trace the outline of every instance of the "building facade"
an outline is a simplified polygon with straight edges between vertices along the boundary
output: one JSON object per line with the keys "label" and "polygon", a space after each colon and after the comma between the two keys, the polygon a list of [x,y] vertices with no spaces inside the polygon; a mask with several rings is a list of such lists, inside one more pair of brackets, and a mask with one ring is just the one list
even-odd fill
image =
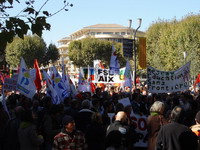
{"label": "building facade", "polygon": [[[123,39],[126,38],[133,38],[133,34],[135,30],[131,28],[116,24],[95,24],[97,25],[93,25],[85,27],[73,33],[68,37],[66,37],[58,41],[58,46],[60,57],[59,61],[58,59],[58,64],[61,64],[62,59],[64,59],[64,62],[66,65],[67,70],[70,75],[76,75],[79,69],[80,68],[76,68],[69,59],[68,54],[68,47],[70,42],[76,40],[80,40],[89,37],[107,40],[118,42],[123,42]],[[144,36],[144,32],[138,31],[136,37],[140,36]]]}

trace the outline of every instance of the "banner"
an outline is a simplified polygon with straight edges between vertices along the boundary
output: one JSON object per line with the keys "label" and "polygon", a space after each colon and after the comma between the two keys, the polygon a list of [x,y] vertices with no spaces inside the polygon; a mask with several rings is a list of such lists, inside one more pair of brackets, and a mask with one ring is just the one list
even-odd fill
{"label": "banner", "polygon": [[110,74],[110,70],[108,69],[98,69],[96,70],[95,71],[95,78],[94,82],[99,83],[120,83],[119,76],[120,75]]}
{"label": "banner", "polygon": [[15,91],[16,93],[17,89],[17,86],[18,74],[15,74],[11,77],[13,78],[5,78],[3,86],[4,86],[4,90],[11,91]]}
{"label": "banner", "polygon": [[150,93],[168,93],[181,91],[186,90],[189,88],[190,70],[190,62],[189,62],[180,68],[174,71],[168,71],[170,72],[162,71],[158,70],[152,67],[148,67],[147,72],[147,79],[148,89]]}
{"label": "banner", "polygon": [[142,69],[146,69],[146,65],[147,67],[146,62],[146,38],[144,37],[140,37],[139,40],[139,68]]}

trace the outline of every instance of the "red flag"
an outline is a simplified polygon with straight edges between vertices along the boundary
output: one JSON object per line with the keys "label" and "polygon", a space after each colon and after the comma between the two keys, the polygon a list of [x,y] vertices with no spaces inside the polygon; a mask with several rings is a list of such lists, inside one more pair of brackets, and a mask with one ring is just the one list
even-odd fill
{"label": "red flag", "polygon": [[199,73],[194,84],[194,89],[199,82],[200,84],[200,75]]}
{"label": "red flag", "polygon": [[94,93],[95,93],[95,88],[96,90],[95,84],[91,82],[90,84],[91,92]]}
{"label": "red flag", "polygon": [[101,69],[105,69],[104,65],[103,65],[102,61],[99,62],[99,66]]}
{"label": "red flag", "polygon": [[42,86],[41,83],[42,77],[39,67],[37,59],[34,59],[34,67],[36,70],[36,77],[35,82],[34,80],[37,90],[37,91],[41,91],[40,90]]}

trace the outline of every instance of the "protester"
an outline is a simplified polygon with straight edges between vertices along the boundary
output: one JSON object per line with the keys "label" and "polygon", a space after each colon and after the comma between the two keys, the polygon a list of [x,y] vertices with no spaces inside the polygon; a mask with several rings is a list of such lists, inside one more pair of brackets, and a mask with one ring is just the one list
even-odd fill
{"label": "protester", "polygon": [[198,145],[197,138],[197,137],[190,129],[190,128],[182,124],[183,119],[184,115],[184,109],[181,107],[177,106],[172,110],[171,115],[171,123],[167,124],[162,126],[158,134],[156,146],[156,150],[164,150],[162,149],[169,150],[196,150]]}
{"label": "protester", "polygon": [[38,135],[37,132],[36,127],[33,123],[33,119],[31,110],[26,110],[22,112],[21,121],[20,126],[18,130],[18,135],[20,146],[20,150],[40,150],[40,146],[44,141],[42,135]]}
{"label": "protester", "polygon": [[107,134],[106,132],[107,136],[110,132],[115,130],[120,131],[120,132],[122,135],[122,144],[123,148],[127,149],[128,150],[132,150],[133,148],[133,146],[137,139],[137,135],[135,131],[133,130],[134,129],[129,127],[131,126],[127,124],[127,116],[125,112],[123,111],[119,111],[116,116],[116,118],[114,122],[109,125],[107,129]]}
{"label": "protester", "polygon": [[50,150],[52,149],[54,136],[58,134],[61,130],[61,123],[59,119],[60,119],[62,111],[58,105],[54,104],[53,104],[50,109],[48,113],[46,113],[43,119],[43,133],[45,141],[44,145],[45,149],[46,150]]}
{"label": "protester", "polygon": [[62,122],[63,128],[62,128],[60,133],[57,134],[54,138],[53,150],[83,150],[87,150],[87,146],[86,141],[84,135],[81,131],[77,130],[75,130],[75,123],[74,119],[70,116],[69,115],[65,115],[62,120]]}
{"label": "protester", "polygon": [[18,130],[20,126],[21,120],[21,116],[24,110],[25,109],[21,106],[17,106],[15,109],[15,118],[13,118],[10,120],[8,122],[6,126],[4,134],[4,138],[2,142],[3,144],[3,150],[20,150],[20,146],[18,136]]}
{"label": "protester", "polygon": [[198,138],[198,150],[200,149],[200,112],[199,110],[196,114],[195,119],[196,124],[191,126],[192,127],[190,127],[193,132],[195,133]]}
{"label": "protester", "polygon": [[[4,109],[2,104],[0,101],[0,141],[3,141],[4,137],[4,131],[6,127],[6,125],[9,119],[9,117],[7,113]],[[0,145],[0,149],[1,149],[3,145],[2,144],[4,143],[0,142],[1,144]]]}
{"label": "protester", "polygon": [[122,136],[121,132],[117,130],[114,130],[110,132],[107,136],[105,140],[105,150],[121,150],[122,148]]}
{"label": "protester", "polygon": [[165,104],[164,103],[159,101],[155,101],[151,107],[150,110],[150,114],[147,119],[147,126],[148,138],[148,142],[147,149],[150,150],[155,150],[155,149],[157,138],[158,133],[162,125],[166,124],[167,122],[167,121],[164,117]]}
{"label": "protester", "polygon": [[93,113],[91,120],[91,124],[88,125],[85,132],[85,136],[88,146],[88,150],[103,150],[105,136],[106,132],[104,128],[103,129],[102,117],[100,113],[94,112],[96,113]]}
{"label": "protester", "polygon": [[91,108],[91,102],[88,100],[86,99],[82,101],[81,106],[81,110],[78,112],[77,117],[75,121],[76,121],[76,128],[84,133],[85,133],[85,130],[88,124],[89,125],[91,122],[91,117],[93,113],[90,108]]}

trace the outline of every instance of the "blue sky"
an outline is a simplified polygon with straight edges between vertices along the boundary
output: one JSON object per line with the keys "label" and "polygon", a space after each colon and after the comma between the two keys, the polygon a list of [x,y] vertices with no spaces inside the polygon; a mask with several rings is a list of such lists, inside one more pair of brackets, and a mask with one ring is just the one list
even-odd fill
{"label": "blue sky", "polygon": [[[97,24],[119,24],[124,26],[128,26],[128,19],[132,19],[132,28],[137,28],[138,24],[137,23],[137,18],[142,18],[142,24],[139,30],[146,31],[151,24],[159,19],[171,20],[175,18],[179,20],[181,19],[190,13],[196,14],[200,14],[200,0],[66,0],[70,3],[74,3],[72,4],[75,5],[66,12],[64,11],[48,19],[48,21],[51,25],[51,31],[45,31],[43,35],[44,40],[48,44],[52,43],[57,45],[58,40],[68,36],[74,32],[86,26]],[[52,11],[56,10],[62,6],[63,0],[51,0],[45,7],[45,9]]]}

